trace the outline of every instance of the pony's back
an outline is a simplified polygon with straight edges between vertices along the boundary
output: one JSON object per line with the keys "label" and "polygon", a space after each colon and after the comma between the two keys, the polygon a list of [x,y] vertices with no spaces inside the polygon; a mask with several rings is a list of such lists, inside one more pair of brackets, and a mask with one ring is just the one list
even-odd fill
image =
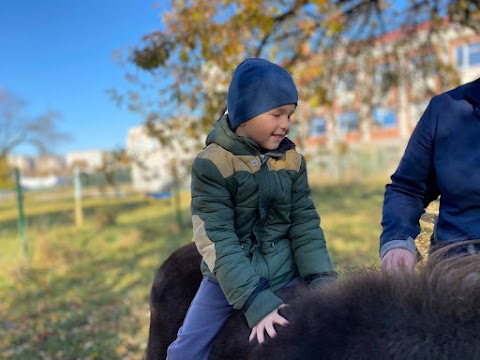
{"label": "pony's back", "polygon": [[427,265],[416,274],[391,275],[372,270],[354,274],[344,278],[336,285],[306,292],[286,309],[285,314],[291,325],[280,330],[277,337],[255,350],[253,359],[389,359],[480,359],[480,307],[480,255],[459,255],[446,258],[447,248],[433,254]]}

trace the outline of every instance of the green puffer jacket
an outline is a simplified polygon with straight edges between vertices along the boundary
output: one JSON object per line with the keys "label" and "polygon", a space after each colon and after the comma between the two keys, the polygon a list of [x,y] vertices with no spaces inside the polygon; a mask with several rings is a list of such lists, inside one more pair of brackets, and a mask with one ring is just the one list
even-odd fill
{"label": "green puffer jacket", "polygon": [[263,153],[253,140],[238,136],[230,129],[225,115],[217,123],[207,138],[207,147],[199,153],[194,162],[192,172],[192,200],[191,204],[194,236],[194,240],[203,258],[202,267],[203,274],[217,280],[233,308],[243,310],[250,328],[284,302],[273,293],[284,286],[293,278],[299,275],[303,278],[322,273],[333,273],[333,267],[327,249],[319,217],[311,198],[308,184],[305,159],[295,150],[295,146],[289,139],[284,139],[277,150]]}

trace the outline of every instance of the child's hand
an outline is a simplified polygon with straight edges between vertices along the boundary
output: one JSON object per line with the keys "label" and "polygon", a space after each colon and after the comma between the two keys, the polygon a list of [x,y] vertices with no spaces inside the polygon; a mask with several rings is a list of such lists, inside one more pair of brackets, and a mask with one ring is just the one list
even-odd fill
{"label": "child's hand", "polygon": [[253,327],[251,333],[249,337],[249,341],[253,341],[256,337],[260,344],[264,343],[265,339],[265,334],[264,336],[265,330],[272,339],[277,333],[274,327],[274,323],[279,325],[284,326],[289,324],[288,320],[281,316],[277,311],[287,305],[283,304],[278,307],[269,314],[262,319],[257,325]]}

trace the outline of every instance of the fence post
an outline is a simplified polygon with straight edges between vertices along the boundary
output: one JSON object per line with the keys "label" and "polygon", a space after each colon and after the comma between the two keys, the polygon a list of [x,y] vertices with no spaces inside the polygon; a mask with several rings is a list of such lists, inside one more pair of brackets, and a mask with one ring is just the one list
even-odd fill
{"label": "fence post", "polygon": [[81,227],[83,224],[83,218],[82,199],[81,188],[80,171],[78,167],[74,167],[74,190],[75,212],[75,223],[77,227]]}
{"label": "fence post", "polygon": [[174,186],[175,195],[174,193],[175,198],[174,202],[175,200],[176,221],[179,228],[183,227],[182,226],[182,222],[181,205],[181,200],[180,187],[178,183],[178,180],[176,180],[176,184]]}
{"label": "fence post", "polygon": [[18,219],[18,229],[19,235],[21,239],[22,245],[22,250],[24,257],[27,257],[28,247],[25,231],[25,226],[23,206],[23,190],[21,184],[20,172],[18,167],[15,167],[15,177],[17,197],[17,203],[19,216]]}

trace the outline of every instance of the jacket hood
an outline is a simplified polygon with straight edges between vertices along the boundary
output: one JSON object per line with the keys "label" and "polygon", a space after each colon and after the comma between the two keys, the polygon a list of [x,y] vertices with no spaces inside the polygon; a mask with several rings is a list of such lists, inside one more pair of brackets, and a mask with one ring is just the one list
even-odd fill
{"label": "jacket hood", "polygon": [[227,120],[227,115],[223,115],[216,123],[213,129],[207,137],[206,142],[207,146],[214,143],[235,155],[266,155],[274,157],[280,157],[284,155],[287,150],[295,149],[295,144],[287,138],[284,139],[276,150],[263,151],[260,147],[254,140],[241,136],[237,136],[231,129]]}

